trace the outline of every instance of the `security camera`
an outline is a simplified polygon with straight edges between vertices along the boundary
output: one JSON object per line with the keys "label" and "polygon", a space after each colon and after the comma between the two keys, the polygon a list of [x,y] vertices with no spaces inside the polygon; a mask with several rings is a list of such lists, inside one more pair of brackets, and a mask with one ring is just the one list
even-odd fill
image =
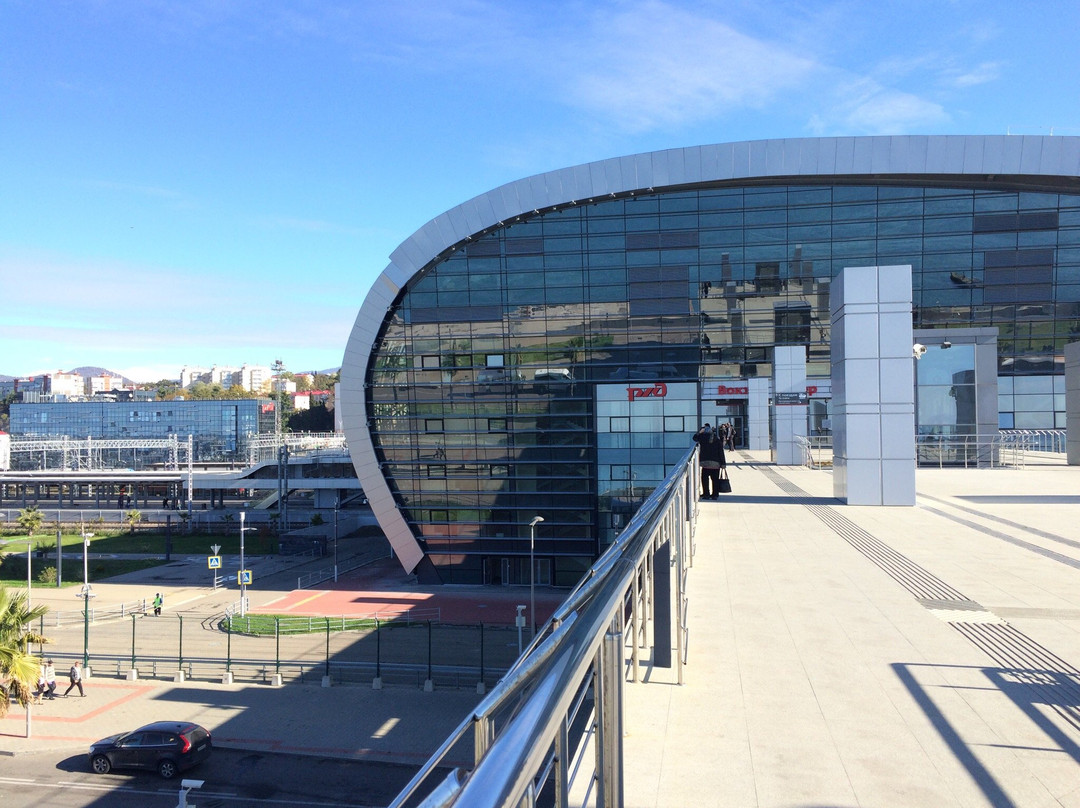
{"label": "security camera", "polygon": [[205,780],[183,779],[181,782],[181,787],[188,789],[200,789],[204,784]]}
{"label": "security camera", "polygon": [[920,343],[915,343],[913,346],[913,358],[920,359],[925,354],[927,350],[926,346]]}
{"label": "security camera", "polygon": [[940,346],[944,349],[948,349],[952,347],[952,343],[948,340],[945,340]]}

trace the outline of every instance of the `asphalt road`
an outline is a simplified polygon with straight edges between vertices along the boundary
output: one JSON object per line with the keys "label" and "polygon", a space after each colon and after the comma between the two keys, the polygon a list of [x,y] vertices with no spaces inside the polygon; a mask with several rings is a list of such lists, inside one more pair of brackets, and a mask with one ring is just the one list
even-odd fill
{"label": "asphalt road", "polygon": [[39,753],[0,758],[0,804],[7,808],[176,808],[182,778],[204,780],[203,788],[189,792],[189,804],[202,808],[242,808],[258,806],[309,808],[373,808],[387,805],[413,775],[414,767],[382,763],[349,761],[290,755],[216,749],[208,760],[168,782],[151,772],[115,772],[102,776],[89,771],[86,754]]}

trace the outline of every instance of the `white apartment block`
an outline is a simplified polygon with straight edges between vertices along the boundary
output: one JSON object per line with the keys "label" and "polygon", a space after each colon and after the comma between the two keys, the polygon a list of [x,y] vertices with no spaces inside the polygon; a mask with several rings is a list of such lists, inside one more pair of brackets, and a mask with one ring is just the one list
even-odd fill
{"label": "white apartment block", "polygon": [[203,381],[205,375],[209,372],[207,368],[186,366],[181,369],[180,376],[180,384],[181,388],[187,388],[197,381]]}
{"label": "white apartment block", "polygon": [[81,374],[58,372],[47,375],[45,392],[54,396],[79,397],[84,395],[84,380]]}
{"label": "white apartment block", "polygon": [[210,384],[218,384],[227,389],[235,384],[234,379],[241,369],[234,367],[224,366],[220,367],[215,365],[211,368],[205,381]]}
{"label": "white apartment block", "polygon": [[270,367],[246,364],[238,368],[231,366],[214,366],[209,369],[198,367],[185,367],[181,370],[180,383],[182,388],[187,388],[197,381],[209,384],[218,384],[227,389],[238,385],[249,391],[259,393],[264,392],[269,387],[273,374]]}
{"label": "white apartment block", "polygon": [[260,366],[245,364],[240,368],[238,383],[247,390],[255,392],[263,392],[269,387],[273,373],[271,368],[267,366]]}
{"label": "white apartment block", "polygon": [[122,389],[124,385],[123,377],[108,375],[85,377],[83,393],[87,396],[93,396],[97,394]]}

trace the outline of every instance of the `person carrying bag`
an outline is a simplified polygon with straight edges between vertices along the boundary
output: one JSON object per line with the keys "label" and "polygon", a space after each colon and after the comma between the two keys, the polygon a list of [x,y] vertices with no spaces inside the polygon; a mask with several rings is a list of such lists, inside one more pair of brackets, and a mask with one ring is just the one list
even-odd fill
{"label": "person carrying bag", "polygon": [[706,423],[692,438],[700,447],[699,451],[701,472],[702,499],[716,500],[721,490],[721,471],[727,469],[722,437],[712,430],[710,424]]}
{"label": "person carrying bag", "polygon": [[729,477],[725,465],[721,470],[720,476],[718,482],[720,493],[731,493],[732,489]]}

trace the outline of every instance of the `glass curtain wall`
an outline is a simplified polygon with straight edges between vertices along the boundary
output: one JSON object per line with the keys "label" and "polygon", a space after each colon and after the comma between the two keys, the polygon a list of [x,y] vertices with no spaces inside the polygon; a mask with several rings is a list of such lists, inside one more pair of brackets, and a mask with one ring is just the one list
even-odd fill
{"label": "glass curtain wall", "polygon": [[831,279],[845,266],[911,264],[915,328],[987,325],[999,328],[999,374],[1009,378],[1060,374],[1064,344],[1080,336],[1080,197],[1062,194],[885,184],[707,187],[582,204],[517,220],[457,246],[414,279],[388,314],[369,370],[369,414],[376,450],[399,504],[443,578],[449,582],[520,583],[529,547],[529,521],[540,514],[535,553],[551,561],[555,584],[572,584],[600,550],[601,506],[598,495],[596,384],[771,377],[774,345],[805,345],[810,379],[829,377],[829,292]]}

